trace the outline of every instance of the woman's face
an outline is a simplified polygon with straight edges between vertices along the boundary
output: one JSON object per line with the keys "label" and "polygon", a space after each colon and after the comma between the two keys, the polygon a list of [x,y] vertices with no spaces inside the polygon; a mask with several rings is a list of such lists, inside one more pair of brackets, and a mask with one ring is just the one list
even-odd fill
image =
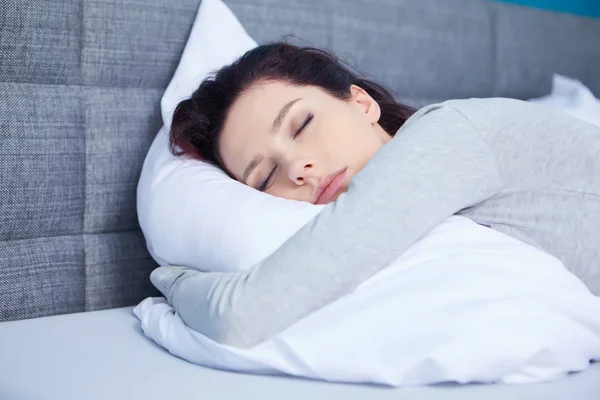
{"label": "woman's face", "polygon": [[224,124],[220,140],[220,155],[225,166],[240,182],[275,196],[318,204],[325,204],[336,200],[339,195],[347,190],[348,182],[391,137],[379,126],[380,107],[362,88],[352,85],[350,100],[341,100],[314,86],[298,86],[278,81],[255,84],[242,94],[233,105]]}

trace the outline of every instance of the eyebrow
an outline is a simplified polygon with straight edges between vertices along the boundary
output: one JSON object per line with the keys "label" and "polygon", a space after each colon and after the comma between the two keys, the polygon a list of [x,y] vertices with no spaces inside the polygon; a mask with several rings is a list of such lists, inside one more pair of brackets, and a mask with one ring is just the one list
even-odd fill
{"label": "eyebrow", "polygon": [[[278,114],[273,123],[272,128],[272,132],[276,133],[281,127],[283,120],[292,106],[298,101],[303,98],[297,98],[290,101],[284,105]],[[256,166],[265,158],[262,156],[256,156],[248,165],[245,169],[243,175],[243,182],[247,184],[247,179]]]}
{"label": "eyebrow", "polygon": [[282,124],[283,120],[292,106],[298,101],[302,99],[301,98],[297,98],[293,100],[292,100],[283,106],[273,123],[272,130],[273,133],[276,133],[280,128]]}

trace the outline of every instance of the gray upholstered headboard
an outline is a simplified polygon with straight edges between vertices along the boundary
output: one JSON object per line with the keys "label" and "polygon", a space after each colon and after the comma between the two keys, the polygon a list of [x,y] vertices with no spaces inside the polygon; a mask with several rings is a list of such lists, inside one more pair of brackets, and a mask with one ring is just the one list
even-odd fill
{"label": "gray upholstered headboard", "polygon": [[260,42],[283,38],[290,32],[309,43],[328,48],[391,88],[397,97],[419,106],[436,101],[452,98],[484,97],[499,96],[525,99],[549,93],[553,72],[580,79],[596,93],[600,95],[600,19],[596,19],[482,0],[356,1],[315,1],[287,2],[276,0],[226,0],[251,35]]}
{"label": "gray upholstered headboard", "polygon": [[[147,296],[157,295],[147,276],[156,265],[148,254],[135,212],[135,191],[144,156],[160,126],[159,100],[177,66],[200,0],[94,0],[78,1],[2,0],[0,24],[0,280],[0,321],[132,305]],[[368,2],[345,0],[225,0],[258,42],[279,40],[292,33],[298,42],[328,48],[392,90],[399,99],[416,106],[450,98],[501,96],[527,98],[548,93],[553,72],[580,79],[598,95],[600,91],[600,20],[477,0],[372,0]]]}

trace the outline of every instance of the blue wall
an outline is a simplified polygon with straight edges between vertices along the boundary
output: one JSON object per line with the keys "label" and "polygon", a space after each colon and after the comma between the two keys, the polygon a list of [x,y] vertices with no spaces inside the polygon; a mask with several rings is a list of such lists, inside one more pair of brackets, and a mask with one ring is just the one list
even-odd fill
{"label": "blue wall", "polygon": [[600,0],[493,0],[496,1],[500,1],[508,3],[513,3],[521,5],[547,9],[552,10],[600,18]]}

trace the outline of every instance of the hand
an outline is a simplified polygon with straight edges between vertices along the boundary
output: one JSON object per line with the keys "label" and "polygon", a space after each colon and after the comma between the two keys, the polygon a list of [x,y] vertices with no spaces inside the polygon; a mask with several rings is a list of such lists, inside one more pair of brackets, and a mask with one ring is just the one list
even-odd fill
{"label": "hand", "polygon": [[164,296],[167,300],[169,304],[175,307],[172,300],[179,291],[177,290],[183,282],[192,276],[196,273],[200,274],[201,272],[191,268],[179,266],[164,266],[156,268],[151,274],[150,279],[152,283]]}

